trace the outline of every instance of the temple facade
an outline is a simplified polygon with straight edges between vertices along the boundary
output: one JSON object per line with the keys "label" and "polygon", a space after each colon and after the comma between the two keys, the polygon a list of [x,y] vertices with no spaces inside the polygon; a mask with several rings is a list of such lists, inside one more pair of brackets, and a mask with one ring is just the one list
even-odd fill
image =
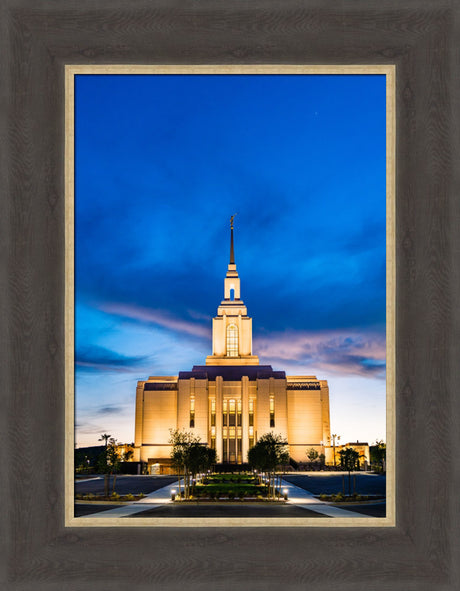
{"label": "temple facade", "polygon": [[168,444],[171,429],[184,429],[198,435],[202,442],[216,449],[219,463],[239,464],[247,462],[247,453],[261,435],[270,432],[282,435],[288,442],[290,455],[296,462],[306,462],[306,451],[312,448],[323,454],[330,441],[329,391],[327,381],[318,379],[314,376],[286,376],[284,371],[275,370],[269,365],[261,365],[252,350],[252,320],[241,298],[240,281],[235,262],[232,217],[230,232],[230,258],[224,282],[224,297],[212,322],[212,354],[207,357],[204,365],[195,366],[189,371],[180,371],[177,376],[153,376],[138,382],[136,396],[134,460],[148,463],[150,473],[168,472],[171,448]]}

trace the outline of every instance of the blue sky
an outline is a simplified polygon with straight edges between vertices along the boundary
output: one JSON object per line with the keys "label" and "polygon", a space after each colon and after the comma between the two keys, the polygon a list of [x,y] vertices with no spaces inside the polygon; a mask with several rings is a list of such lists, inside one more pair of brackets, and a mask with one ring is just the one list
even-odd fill
{"label": "blue sky", "polygon": [[385,76],[369,75],[77,75],[76,80],[75,206],[76,348],[76,445],[94,445],[103,431],[126,443],[134,439],[135,382],[151,375],[173,375],[202,363],[211,351],[211,321],[223,296],[223,283],[229,256],[229,217],[235,213],[235,255],[244,301],[253,320],[253,348],[261,362],[295,375],[315,375],[330,382],[332,431],[347,441],[385,439]]}

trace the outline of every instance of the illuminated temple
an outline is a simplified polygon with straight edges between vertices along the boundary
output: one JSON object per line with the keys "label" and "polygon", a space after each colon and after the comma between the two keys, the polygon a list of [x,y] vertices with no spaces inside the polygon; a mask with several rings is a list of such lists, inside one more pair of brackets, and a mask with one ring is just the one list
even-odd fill
{"label": "illuminated temple", "polygon": [[260,436],[268,432],[280,434],[288,441],[291,459],[300,462],[306,461],[306,451],[313,447],[321,454],[330,440],[329,391],[327,381],[311,376],[286,376],[285,372],[273,370],[270,365],[260,365],[258,357],[252,353],[252,321],[241,298],[240,283],[234,255],[233,219],[232,217],[230,241],[230,258],[224,282],[224,297],[212,322],[212,354],[207,357],[204,365],[195,366],[189,371],[180,371],[178,376],[153,376],[138,382],[136,396],[134,460],[148,463],[149,472],[167,473],[170,463],[170,429],[184,429],[198,435],[202,442],[216,449],[219,463],[241,464],[247,461],[247,452]]}

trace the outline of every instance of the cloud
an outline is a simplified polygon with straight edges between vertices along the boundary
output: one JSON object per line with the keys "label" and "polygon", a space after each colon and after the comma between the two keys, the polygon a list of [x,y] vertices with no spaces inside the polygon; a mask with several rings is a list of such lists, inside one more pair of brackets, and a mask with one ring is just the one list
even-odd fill
{"label": "cloud", "polygon": [[78,369],[88,371],[109,371],[130,372],[143,363],[149,357],[145,356],[127,356],[100,346],[92,345],[78,349],[75,354],[75,363]]}
{"label": "cloud", "polygon": [[327,332],[296,332],[272,333],[270,337],[258,337],[254,339],[254,349],[261,359],[274,365],[287,363],[319,370],[328,371],[338,374],[351,374],[384,379],[386,364],[386,347],[384,334],[376,332],[372,333],[340,331],[329,331]]}
{"label": "cloud", "polygon": [[173,331],[187,334],[203,338],[209,339],[211,335],[210,325],[208,320],[207,326],[174,317],[168,312],[160,310],[150,309],[133,305],[116,303],[106,303],[99,306],[101,310],[107,313],[143,323],[154,324]]}
{"label": "cloud", "polygon": [[104,416],[108,414],[118,414],[122,412],[125,412],[125,407],[121,406],[113,405],[106,405],[108,406],[103,406],[96,410],[94,412],[95,415],[104,415]]}

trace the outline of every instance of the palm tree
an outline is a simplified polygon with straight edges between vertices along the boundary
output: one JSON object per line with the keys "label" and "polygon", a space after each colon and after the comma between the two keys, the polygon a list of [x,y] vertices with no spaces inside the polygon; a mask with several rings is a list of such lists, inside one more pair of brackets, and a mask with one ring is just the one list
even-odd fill
{"label": "palm tree", "polygon": [[105,442],[105,449],[101,453],[98,459],[98,470],[104,473],[104,496],[108,496],[109,485],[110,481],[110,469],[108,463],[108,442],[112,435],[104,433],[98,440]]}
{"label": "palm tree", "polygon": [[337,443],[340,439],[340,435],[334,434],[332,434],[330,438],[328,436],[328,439],[332,442],[333,452],[333,461],[334,469],[336,466],[336,441],[337,439]]}
{"label": "palm tree", "polygon": [[105,447],[107,447],[108,443],[108,441],[111,436],[110,434],[102,434],[98,441],[105,441]]}

